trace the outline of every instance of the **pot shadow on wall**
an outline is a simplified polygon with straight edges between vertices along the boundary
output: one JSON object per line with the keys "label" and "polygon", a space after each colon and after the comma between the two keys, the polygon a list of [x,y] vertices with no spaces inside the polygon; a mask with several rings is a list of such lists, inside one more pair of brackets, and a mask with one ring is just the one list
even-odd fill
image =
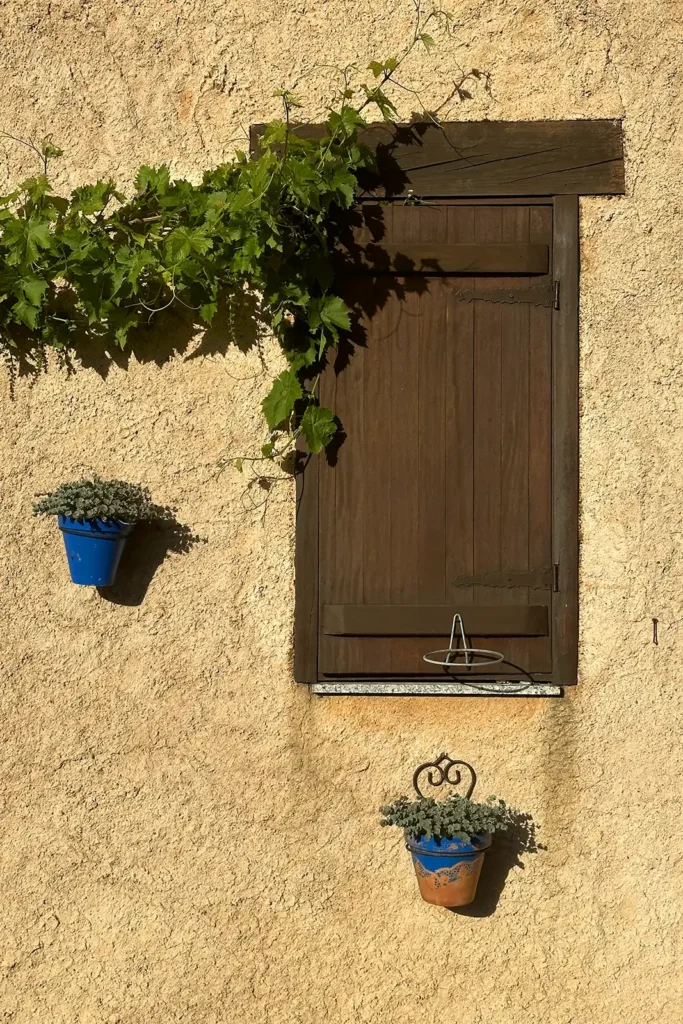
{"label": "pot shadow on wall", "polygon": [[526,866],[522,858],[522,854],[535,854],[547,848],[537,842],[535,822],[530,814],[514,811],[511,815],[508,830],[496,833],[493,844],[486,854],[474,901],[467,906],[450,908],[451,913],[461,916],[481,918],[493,915],[497,908],[503,891],[511,871],[516,868],[524,870]]}
{"label": "pot shadow on wall", "polygon": [[172,509],[160,506],[156,511],[160,518],[153,521],[138,523],[126,544],[114,585],[97,588],[100,596],[111,603],[126,606],[137,606],[141,604],[158,569],[170,554],[187,554],[202,539],[187,526],[178,521]]}

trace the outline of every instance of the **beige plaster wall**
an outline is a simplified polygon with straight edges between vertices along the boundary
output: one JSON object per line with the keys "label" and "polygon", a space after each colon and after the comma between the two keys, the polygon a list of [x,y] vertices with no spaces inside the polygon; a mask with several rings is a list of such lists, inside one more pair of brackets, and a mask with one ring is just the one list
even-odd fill
{"label": "beige plaster wall", "polygon": [[[14,402],[1,385],[0,499],[3,542],[0,551],[1,816],[0,1021],[15,1024],[322,1024],[621,1024],[680,1024],[683,1014],[680,936],[683,915],[681,555],[680,471],[683,428],[681,349],[681,1],[455,0],[456,37],[412,61],[407,77],[431,100],[471,64],[492,74],[492,96],[478,88],[452,118],[625,117],[628,195],[582,201],[582,453],[581,686],[564,701],[445,699],[314,698],[291,682],[293,501],[289,483],[276,488],[267,507],[250,512],[242,479],[219,461],[251,449],[262,430],[257,405],[268,381],[255,356],[179,353],[160,366],[152,361],[19,381]],[[296,82],[310,116],[318,115],[326,87],[318,63],[391,55],[410,29],[411,0],[52,0],[4,0],[0,5],[1,125],[18,136],[52,134],[67,152],[54,171],[61,187],[110,173],[126,180],[139,162],[168,160],[178,172],[194,174],[230,153],[241,127],[276,114],[275,87]],[[534,814],[547,849],[512,870],[494,915],[472,918],[423,905],[398,834],[377,828],[376,805],[407,787],[412,765],[444,748],[476,762],[484,791],[498,792]],[[55,524],[29,518],[32,494],[84,469],[144,479],[202,539],[188,554],[171,554],[159,567],[141,604],[118,604],[69,585]],[[1,176],[11,182],[32,168],[29,155],[7,142]],[[660,645],[651,643],[651,617],[660,621]]]}

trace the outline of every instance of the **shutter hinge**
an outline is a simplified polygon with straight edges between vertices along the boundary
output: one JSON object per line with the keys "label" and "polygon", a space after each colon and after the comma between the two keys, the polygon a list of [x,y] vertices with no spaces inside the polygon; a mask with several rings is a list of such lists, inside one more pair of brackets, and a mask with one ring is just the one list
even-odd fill
{"label": "shutter hinge", "polygon": [[556,311],[560,309],[560,279],[554,281],[554,294],[553,307]]}
{"label": "shutter hinge", "polygon": [[559,593],[559,563],[553,563],[553,593]]}

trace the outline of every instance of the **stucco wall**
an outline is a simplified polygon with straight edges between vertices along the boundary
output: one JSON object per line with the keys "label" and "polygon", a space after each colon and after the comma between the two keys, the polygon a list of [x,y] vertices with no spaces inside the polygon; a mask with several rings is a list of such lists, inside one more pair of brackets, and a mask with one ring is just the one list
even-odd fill
{"label": "stucco wall", "polygon": [[[244,506],[244,480],[219,460],[251,450],[261,429],[258,402],[268,380],[254,355],[176,353],[160,342],[126,369],[101,363],[68,378],[57,370],[1,391],[1,776],[0,1021],[16,1024],[242,1024],[434,1024],[595,1024],[680,1024],[683,1008],[680,938],[683,923],[681,557],[680,471],[683,428],[681,349],[681,2],[455,0],[455,39],[412,61],[407,77],[431,102],[463,66],[491,72],[492,96],[478,86],[452,118],[624,117],[628,196],[582,200],[582,420],[581,686],[564,700],[315,698],[291,679],[293,495],[286,482],[257,513]],[[410,0],[246,0],[242,4],[205,0],[6,0],[0,4],[2,127],[20,136],[52,134],[67,152],[54,174],[61,187],[109,174],[129,180],[137,163],[168,160],[179,173],[193,173],[231,153],[240,127],[277,113],[273,89],[294,82],[314,117],[325,97],[324,74],[313,66],[391,55],[410,29]],[[413,764],[444,749],[474,761],[484,790],[502,795],[534,814],[546,849],[511,871],[494,914],[475,918],[423,905],[398,834],[377,828],[376,805],[406,788]],[[141,603],[117,603],[69,584],[55,524],[30,519],[33,492],[89,469],[144,480],[202,538],[187,554],[173,553],[159,566]],[[29,154],[5,142],[1,176],[11,182],[32,168]],[[650,640],[653,616],[660,620],[658,648]]]}

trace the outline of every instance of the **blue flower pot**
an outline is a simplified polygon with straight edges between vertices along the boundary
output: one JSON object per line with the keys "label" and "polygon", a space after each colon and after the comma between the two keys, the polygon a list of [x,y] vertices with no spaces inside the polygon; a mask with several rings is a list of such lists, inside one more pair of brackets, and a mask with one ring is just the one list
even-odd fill
{"label": "blue flower pot", "polygon": [[411,854],[422,897],[427,903],[448,907],[463,906],[473,902],[486,850],[490,847],[492,839],[491,834],[472,836],[470,840],[456,839],[443,839],[439,840],[413,837],[407,837],[406,846]]}
{"label": "blue flower pot", "polygon": [[75,584],[87,586],[109,586],[113,584],[126,541],[133,529],[133,524],[128,524],[115,520],[76,520],[60,515],[57,520],[64,539],[71,578]]}

